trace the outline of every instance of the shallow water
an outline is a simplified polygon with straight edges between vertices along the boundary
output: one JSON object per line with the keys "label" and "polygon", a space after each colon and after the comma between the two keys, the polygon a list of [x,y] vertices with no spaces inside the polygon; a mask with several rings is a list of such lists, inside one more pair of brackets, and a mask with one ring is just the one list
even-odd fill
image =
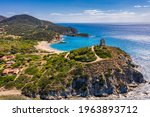
{"label": "shallow water", "polygon": [[[78,29],[79,32],[82,32],[90,34],[90,36],[89,38],[77,37],[64,37],[64,41],[68,42],[66,43],[56,44],[50,45],[54,48],[65,51],[69,51],[75,49],[99,44],[99,40],[102,38],[105,38],[106,40],[107,45],[120,47],[120,48],[124,50],[129,54],[130,54],[132,58],[136,64],[140,65],[140,69],[143,74],[145,79],[148,81],[150,81],[150,24],[125,24],[121,25],[117,24],[60,24],[66,26],[71,26]],[[126,98],[124,99],[129,99],[133,98],[140,99],[150,99],[150,95],[149,97],[150,91],[150,86],[148,83],[137,88],[133,91],[128,93]],[[145,91],[149,92],[147,96],[147,92],[145,95]]]}

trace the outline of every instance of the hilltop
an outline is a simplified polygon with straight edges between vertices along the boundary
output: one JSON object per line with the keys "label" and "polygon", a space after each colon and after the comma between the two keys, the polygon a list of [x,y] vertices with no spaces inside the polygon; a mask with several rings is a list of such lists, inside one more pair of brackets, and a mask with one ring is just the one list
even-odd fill
{"label": "hilltop", "polygon": [[0,15],[0,21],[4,20],[5,19],[7,18],[5,17]]}
{"label": "hilltop", "polygon": [[55,38],[59,40],[61,34],[64,35],[77,33],[77,30],[73,28],[69,27],[64,27],[53,23],[48,21],[41,20],[29,15],[24,14],[22,15],[18,15],[10,17],[5,19],[0,22],[0,28],[3,29],[3,34],[9,36],[7,35],[19,36],[21,38],[26,39],[43,40],[50,41]]}
{"label": "hilltop", "polygon": [[[31,98],[46,99],[61,99],[77,97],[85,97],[94,96],[98,97],[105,96],[112,94],[123,94],[128,92],[134,87],[138,86],[138,84],[146,82],[145,81],[142,74],[138,71],[136,69],[137,66],[133,63],[129,55],[123,51],[119,48],[113,47],[96,45],[91,47],[82,48],[59,54],[39,54],[39,55],[31,53],[25,54],[20,54],[18,53],[12,56],[11,56],[9,60],[5,59],[8,56],[3,56],[1,60],[1,67],[3,66],[1,72],[0,85],[7,89],[11,89],[16,88],[22,91],[22,94]],[[9,64],[9,69],[5,66]],[[15,62],[8,63],[8,61],[13,61]]]}

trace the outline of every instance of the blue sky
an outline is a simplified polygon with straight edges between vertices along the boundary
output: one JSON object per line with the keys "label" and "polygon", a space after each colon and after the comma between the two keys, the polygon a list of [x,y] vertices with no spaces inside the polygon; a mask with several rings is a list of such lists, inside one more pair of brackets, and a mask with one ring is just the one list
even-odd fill
{"label": "blue sky", "polygon": [[108,22],[150,22],[150,12],[149,14],[150,8],[150,0],[0,0],[0,15],[3,15],[8,17],[19,14],[27,14],[32,15],[38,18],[55,22],[90,22],[94,23],[101,22],[107,23]]}

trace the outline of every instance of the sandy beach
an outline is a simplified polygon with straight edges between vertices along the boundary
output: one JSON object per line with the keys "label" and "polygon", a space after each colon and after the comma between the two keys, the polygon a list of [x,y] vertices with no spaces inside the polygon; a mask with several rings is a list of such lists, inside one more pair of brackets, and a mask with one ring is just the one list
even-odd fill
{"label": "sandy beach", "polygon": [[49,43],[46,41],[45,41],[38,42],[38,45],[34,47],[36,48],[36,49],[49,52],[52,53],[57,53],[58,54],[63,52],[65,51],[58,50],[51,47],[49,46],[53,43]]}

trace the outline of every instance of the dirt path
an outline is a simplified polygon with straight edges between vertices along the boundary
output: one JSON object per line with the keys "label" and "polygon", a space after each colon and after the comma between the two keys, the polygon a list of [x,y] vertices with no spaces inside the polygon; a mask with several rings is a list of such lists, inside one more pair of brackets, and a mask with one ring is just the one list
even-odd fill
{"label": "dirt path", "polygon": [[68,55],[71,53],[69,51],[65,56],[64,58],[68,59]]}
{"label": "dirt path", "polygon": [[21,95],[21,91],[13,89],[12,90],[8,90],[0,91],[0,96],[6,96],[17,95]]}
{"label": "dirt path", "polygon": [[25,67],[21,69],[20,72],[19,72],[14,80],[15,81],[22,73],[27,67]]}
{"label": "dirt path", "polygon": [[100,61],[104,60],[101,58],[95,53],[94,46],[91,47],[91,48],[95,55],[97,59],[94,61],[88,63],[95,63],[99,61]]}
{"label": "dirt path", "polygon": [[[100,58],[95,52],[94,47],[93,45],[91,48],[94,53],[96,57],[96,60],[91,62],[79,62],[84,64],[95,63],[103,60],[105,59]],[[70,53],[69,51],[65,56],[64,58],[69,59],[68,56]]]}

